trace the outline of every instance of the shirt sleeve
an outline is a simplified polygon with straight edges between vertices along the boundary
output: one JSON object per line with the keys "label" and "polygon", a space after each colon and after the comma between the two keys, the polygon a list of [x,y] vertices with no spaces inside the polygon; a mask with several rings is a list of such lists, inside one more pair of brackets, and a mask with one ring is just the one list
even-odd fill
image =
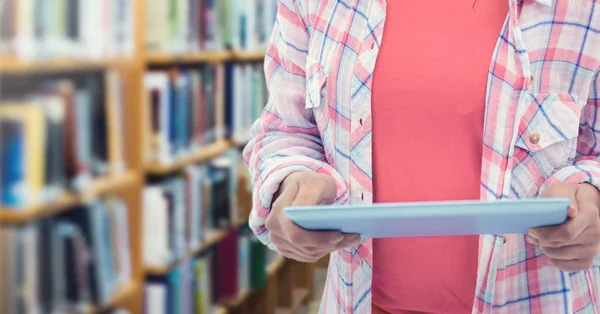
{"label": "shirt sleeve", "polygon": [[270,210],[273,197],[282,181],[291,173],[301,171],[313,171],[329,175],[335,179],[337,188],[336,203],[343,203],[347,197],[347,189],[344,179],[332,166],[327,163],[321,138],[311,109],[306,109],[306,70],[310,36],[308,24],[303,17],[297,0],[279,0],[276,21],[270,40],[265,63],[265,70],[269,99],[265,109],[257,121],[253,124],[250,141],[244,149],[244,159],[249,169],[253,184],[253,205],[249,222],[251,228],[260,240],[274,250],[276,249],[269,240],[268,231],[264,225]]}
{"label": "shirt sleeve", "polygon": [[576,157],[573,163],[559,170],[546,180],[541,189],[558,182],[576,183],[589,183],[600,189],[600,91],[600,83],[599,76],[597,73],[593,78],[587,102],[582,111],[579,134],[577,141],[577,150]]}

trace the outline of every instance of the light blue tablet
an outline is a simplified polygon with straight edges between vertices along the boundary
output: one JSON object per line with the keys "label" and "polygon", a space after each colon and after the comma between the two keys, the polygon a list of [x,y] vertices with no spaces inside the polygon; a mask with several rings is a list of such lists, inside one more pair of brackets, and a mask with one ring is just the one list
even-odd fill
{"label": "light blue tablet", "polygon": [[570,200],[566,198],[541,198],[537,199],[483,201],[458,201],[395,203],[387,203],[368,205],[316,206],[289,207],[284,209],[284,214],[302,228],[315,231],[335,230],[347,233],[359,234],[364,238],[420,237],[497,234],[523,234],[533,227],[550,226],[566,222]]}

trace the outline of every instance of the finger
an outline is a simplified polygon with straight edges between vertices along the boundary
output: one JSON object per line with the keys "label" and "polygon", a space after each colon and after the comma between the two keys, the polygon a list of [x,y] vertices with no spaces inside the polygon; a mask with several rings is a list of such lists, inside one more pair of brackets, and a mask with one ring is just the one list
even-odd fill
{"label": "finger", "polygon": [[296,245],[307,247],[322,247],[339,244],[344,239],[344,235],[337,231],[312,231],[306,230],[298,226],[292,221],[282,216],[280,224],[287,241]]}
{"label": "finger", "polygon": [[271,207],[276,209],[281,210],[285,207],[291,204],[295,198],[298,192],[299,187],[297,181],[291,180],[292,181],[286,182],[285,186],[281,185],[281,191],[277,191],[280,193],[274,201]]}
{"label": "finger", "polygon": [[334,247],[329,251],[324,251],[316,253],[307,253],[302,250],[298,247],[288,242],[284,239],[275,235],[269,234],[270,240],[276,246],[277,250],[281,252],[287,254],[283,256],[293,258],[298,261],[307,262],[313,262],[318,260],[332,251],[336,249]]}
{"label": "finger", "polygon": [[526,238],[527,242],[532,245],[539,246],[539,241],[535,238],[529,235],[527,235]]}
{"label": "finger", "polygon": [[283,249],[278,249],[279,253],[285,257],[299,262],[308,263],[313,263],[319,260],[314,258],[302,256],[294,252]]}
{"label": "finger", "polygon": [[542,247],[542,250],[547,257],[554,260],[565,260],[563,261],[582,259],[593,258],[597,253],[597,247],[590,245],[569,245],[571,246],[557,247],[559,248],[547,247]]}
{"label": "finger", "polygon": [[567,260],[557,260],[549,259],[549,264],[564,271],[571,272],[579,271],[589,269],[593,264],[593,259],[589,259]]}
{"label": "finger", "polygon": [[337,245],[334,244],[326,246],[318,247],[305,247],[297,245],[286,240],[286,239],[275,234],[270,234],[270,238],[271,242],[276,243],[284,243],[288,249],[296,251],[303,254],[307,256],[312,256],[316,255],[327,254],[337,249]]}
{"label": "finger", "polygon": [[586,229],[590,226],[594,219],[598,219],[597,210],[593,204],[587,203],[577,205],[578,211],[574,217],[569,219],[565,223],[555,226],[543,227],[532,229],[529,234],[538,240],[540,245],[549,247],[562,246],[572,244],[581,244],[577,240]]}
{"label": "finger", "polygon": [[340,242],[337,246],[337,249],[343,249],[352,247],[356,247],[362,243],[362,239],[360,235],[354,234],[345,234],[344,236],[344,240]]}

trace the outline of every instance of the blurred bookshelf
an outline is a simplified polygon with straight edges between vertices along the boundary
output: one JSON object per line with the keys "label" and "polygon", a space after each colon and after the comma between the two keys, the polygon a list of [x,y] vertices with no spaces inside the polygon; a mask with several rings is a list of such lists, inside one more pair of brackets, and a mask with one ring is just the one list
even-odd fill
{"label": "blurred bookshelf", "polygon": [[228,141],[220,141],[197,150],[197,151],[187,154],[169,163],[157,163],[159,162],[150,163],[145,167],[148,174],[165,175],[181,169],[182,168],[188,165],[193,164],[203,163],[223,154],[228,150],[234,148]]}
{"label": "blurred bookshelf", "polygon": [[14,57],[0,57],[0,73],[7,74],[30,74],[37,73],[60,72],[79,72],[97,69],[114,68],[126,67],[128,64],[132,64],[136,61],[125,59],[99,60],[74,60],[65,58],[63,59],[54,59],[46,61],[37,60],[27,61]]}
{"label": "blurred bookshelf", "polygon": [[220,52],[204,52],[179,55],[157,54],[151,54],[146,57],[146,62],[151,65],[161,65],[184,64],[188,63],[192,64],[196,63],[213,63],[236,62],[258,62],[264,60],[265,55],[264,51],[255,52],[231,51],[222,51]]}
{"label": "blurred bookshelf", "polygon": [[227,314],[255,314],[296,313],[311,300],[314,266],[290,261],[267,249],[253,236],[247,225],[252,200],[250,179],[241,158],[241,146],[248,141],[252,122],[258,118],[268,97],[262,65],[276,12],[276,0],[43,0],[0,1],[0,257],[0,273],[15,276],[0,276],[0,313],[14,314],[42,312],[67,313],[160,314],[166,313]]}
{"label": "blurred bookshelf", "polygon": [[13,209],[0,207],[0,224],[23,224],[38,219],[72,209],[76,205],[85,203],[91,200],[96,199],[103,195],[116,191],[119,189],[140,184],[141,178],[137,173],[130,171],[122,175],[99,179],[93,182],[84,190],[80,193],[65,193],[56,199],[45,204],[35,204],[18,209]]}

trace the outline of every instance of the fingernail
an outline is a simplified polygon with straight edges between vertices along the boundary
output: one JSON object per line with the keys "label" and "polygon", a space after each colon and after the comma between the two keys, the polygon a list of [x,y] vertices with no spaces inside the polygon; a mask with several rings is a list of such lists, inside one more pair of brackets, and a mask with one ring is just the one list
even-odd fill
{"label": "fingernail", "polygon": [[530,244],[532,245],[536,245],[536,241],[533,238],[528,235],[526,237],[526,241]]}
{"label": "fingernail", "polygon": [[568,210],[568,215],[569,217],[573,217],[577,214],[577,210],[574,206],[570,206]]}

